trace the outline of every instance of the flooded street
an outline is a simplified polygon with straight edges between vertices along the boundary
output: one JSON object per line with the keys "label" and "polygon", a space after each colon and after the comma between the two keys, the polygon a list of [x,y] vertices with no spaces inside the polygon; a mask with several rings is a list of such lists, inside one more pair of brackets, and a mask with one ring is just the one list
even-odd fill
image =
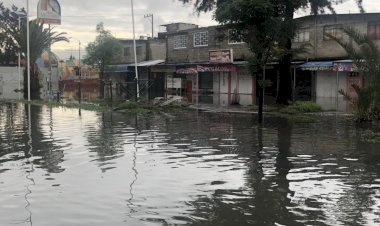
{"label": "flooded street", "polygon": [[350,118],[334,116],[321,117],[310,122],[295,122],[284,118],[266,117],[263,125],[258,127],[256,117],[249,114],[214,114],[192,110],[161,114],[101,113],[69,109],[11,104],[0,104],[0,225],[31,225],[40,226],[63,225],[220,225],[290,225],[380,225],[380,145],[361,141],[358,137],[367,129],[358,127]]}

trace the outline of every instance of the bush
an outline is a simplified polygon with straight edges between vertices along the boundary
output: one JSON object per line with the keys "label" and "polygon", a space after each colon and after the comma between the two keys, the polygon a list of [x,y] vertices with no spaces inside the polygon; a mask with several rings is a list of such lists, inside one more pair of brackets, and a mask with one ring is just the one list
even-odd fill
{"label": "bush", "polygon": [[289,114],[293,114],[308,113],[318,112],[322,111],[322,108],[317,104],[313,102],[309,101],[298,101],[289,106],[285,108],[280,110],[281,113]]}
{"label": "bush", "polygon": [[136,102],[127,102],[120,104],[118,108],[121,109],[134,110],[140,108],[139,104]]}

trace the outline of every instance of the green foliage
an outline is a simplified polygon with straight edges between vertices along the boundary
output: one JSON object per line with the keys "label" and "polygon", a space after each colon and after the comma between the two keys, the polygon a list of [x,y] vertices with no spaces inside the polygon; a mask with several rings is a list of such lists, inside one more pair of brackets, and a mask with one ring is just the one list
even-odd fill
{"label": "green foliage", "polygon": [[[2,36],[6,38],[6,47],[2,50],[7,52],[14,58],[18,52],[21,52],[22,57],[25,59],[27,55],[27,24],[26,13],[24,9],[19,9],[14,6],[10,9],[4,7],[2,3],[0,3],[0,29]],[[30,53],[29,57],[30,57],[31,93],[31,99],[39,99],[39,89],[40,89],[38,69],[35,63],[44,51],[49,49],[49,45],[59,42],[64,41],[68,42],[68,39],[64,35],[67,33],[59,33],[55,32],[53,27],[49,32],[49,28],[44,28],[44,25],[36,20],[29,21]],[[27,72],[25,69],[24,74],[24,97],[27,97]],[[20,28],[18,25],[18,20],[20,17]]]}
{"label": "green foliage", "polygon": [[322,110],[321,106],[313,102],[309,101],[298,101],[280,110],[281,113],[288,114],[293,114],[312,113],[321,112]]}
{"label": "green foliage", "polygon": [[367,129],[362,131],[361,131],[359,135],[359,139],[361,142],[370,143],[380,143],[380,133],[378,132],[373,131],[369,129]]}
{"label": "green foliage", "polygon": [[140,107],[138,103],[137,102],[127,101],[129,102],[125,102],[119,105],[119,108],[122,109],[127,109],[131,110],[132,109],[136,109]]}
{"label": "green foliage", "polygon": [[114,38],[110,32],[104,29],[103,23],[99,23],[96,28],[96,31],[98,34],[94,42],[89,43],[86,48],[87,54],[84,60],[85,64],[92,65],[98,68],[100,72],[100,78],[103,79],[105,70],[107,65],[118,63],[120,59],[122,51],[122,44],[115,38]]}

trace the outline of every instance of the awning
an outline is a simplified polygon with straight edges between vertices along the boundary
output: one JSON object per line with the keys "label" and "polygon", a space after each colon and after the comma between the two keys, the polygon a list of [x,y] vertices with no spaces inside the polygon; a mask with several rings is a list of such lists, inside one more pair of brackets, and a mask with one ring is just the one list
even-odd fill
{"label": "awning", "polygon": [[300,70],[315,71],[332,71],[333,69],[333,61],[321,61],[317,62],[309,62],[299,65],[298,68],[302,69]]}
{"label": "awning", "polygon": [[[153,60],[149,61],[145,61],[139,62],[137,64],[138,67],[142,66],[141,67],[155,66],[153,65],[161,64],[165,62],[165,60]],[[133,66],[134,68],[135,64],[128,64],[128,66]]]}

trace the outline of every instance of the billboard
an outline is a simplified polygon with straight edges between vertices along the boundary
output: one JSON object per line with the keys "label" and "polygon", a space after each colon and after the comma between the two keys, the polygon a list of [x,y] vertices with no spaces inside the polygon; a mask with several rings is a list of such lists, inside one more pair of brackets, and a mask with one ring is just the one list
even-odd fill
{"label": "billboard", "polygon": [[209,62],[212,63],[232,63],[233,61],[233,50],[231,49],[226,49],[224,50],[210,50],[209,53]]}
{"label": "billboard", "polygon": [[59,2],[56,0],[40,0],[37,7],[37,17],[39,21],[45,24],[61,24],[61,8]]}

